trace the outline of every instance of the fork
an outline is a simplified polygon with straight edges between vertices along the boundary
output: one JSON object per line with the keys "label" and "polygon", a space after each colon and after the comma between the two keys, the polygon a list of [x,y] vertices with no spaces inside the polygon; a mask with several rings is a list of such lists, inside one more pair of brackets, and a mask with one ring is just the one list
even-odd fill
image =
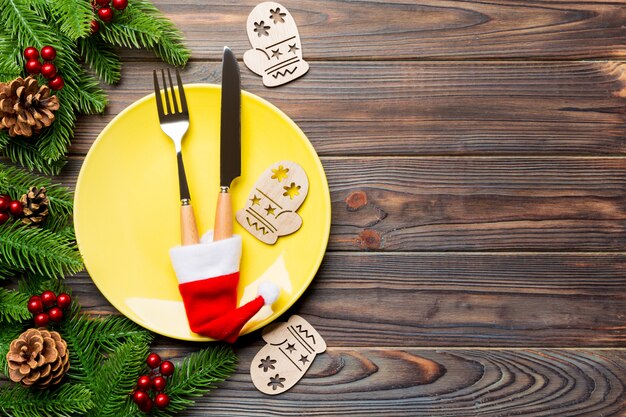
{"label": "fork", "polygon": [[168,84],[166,81],[165,72],[161,69],[161,74],[163,81],[166,113],[164,108],[156,70],[153,71],[155,95],[159,119],[161,128],[166,135],[173,141],[177,156],[178,175],[181,207],[180,211],[181,221],[181,237],[182,245],[187,245],[194,244],[199,242],[198,232],[193,211],[182,155],[182,141],[189,127],[189,116],[185,94],[179,71],[176,69],[176,74],[178,90],[180,101],[180,111],[179,109],[170,71],[168,67],[167,71],[170,93],[168,94]]}

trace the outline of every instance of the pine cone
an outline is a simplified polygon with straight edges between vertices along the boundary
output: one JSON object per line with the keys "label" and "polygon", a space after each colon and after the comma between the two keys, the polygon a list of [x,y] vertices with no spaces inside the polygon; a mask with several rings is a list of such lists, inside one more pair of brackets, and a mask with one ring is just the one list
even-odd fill
{"label": "pine cone", "polygon": [[63,376],[69,368],[69,354],[66,343],[61,337],[59,333],[41,328],[39,329],[32,328],[27,330],[16,339],[11,342],[7,357],[10,379],[26,386],[32,386],[43,388],[59,383]]}
{"label": "pine cone", "polygon": [[51,95],[51,89],[45,85],[40,86],[35,78],[30,76],[25,79],[19,77],[7,83],[0,83],[0,129],[5,128],[9,129],[9,135],[13,137],[19,135],[28,137],[40,133],[42,129],[51,125],[55,117],[53,112],[59,109],[58,97]]}
{"label": "pine cone", "polygon": [[48,214],[48,210],[49,200],[46,195],[46,191],[45,187],[38,188],[36,187],[31,187],[27,193],[21,196],[20,201],[23,205],[22,224],[37,226],[45,220]]}

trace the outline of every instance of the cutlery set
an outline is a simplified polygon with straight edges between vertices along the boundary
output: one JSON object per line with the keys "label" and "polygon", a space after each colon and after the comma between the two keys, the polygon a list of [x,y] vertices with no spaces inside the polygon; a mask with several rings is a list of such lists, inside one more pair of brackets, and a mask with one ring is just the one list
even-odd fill
{"label": "cutlery set", "polygon": [[[220,144],[220,187],[217,203],[213,241],[223,240],[233,235],[233,214],[231,197],[229,191],[232,181],[241,175],[241,150],[240,127],[241,97],[240,74],[238,63],[232,51],[226,46],[223,53],[222,74]],[[190,124],[189,114],[183,84],[178,70],[176,70],[178,97],[174,88],[169,68],[166,72],[161,70],[164,100],[161,96],[158,73],[153,70],[153,78],[157,110],[161,129],[173,141],[177,159],[180,198],[181,238],[182,245],[191,245],[199,242],[198,232],[191,201],[182,154],[182,142]]]}

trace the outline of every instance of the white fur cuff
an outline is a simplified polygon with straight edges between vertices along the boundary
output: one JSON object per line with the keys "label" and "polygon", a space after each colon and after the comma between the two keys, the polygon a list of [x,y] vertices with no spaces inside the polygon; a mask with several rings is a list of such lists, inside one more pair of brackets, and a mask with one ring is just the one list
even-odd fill
{"label": "white fur cuff", "polygon": [[242,240],[240,235],[234,235],[230,238],[213,242],[213,232],[209,231],[202,238],[199,244],[184,246],[178,246],[170,249],[170,256],[179,284],[182,284],[219,276],[231,274],[239,270],[242,248]]}

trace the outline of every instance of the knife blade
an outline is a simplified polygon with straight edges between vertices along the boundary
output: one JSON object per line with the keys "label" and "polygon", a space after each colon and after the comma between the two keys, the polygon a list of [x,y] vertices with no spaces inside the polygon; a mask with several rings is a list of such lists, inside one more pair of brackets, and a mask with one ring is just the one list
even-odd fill
{"label": "knife blade", "polygon": [[233,222],[232,204],[229,191],[232,181],[241,175],[241,148],[240,125],[241,103],[240,71],[237,60],[230,48],[224,46],[222,69],[220,144],[220,193],[218,197],[214,233],[214,241],[221,240],[232,236]]}

